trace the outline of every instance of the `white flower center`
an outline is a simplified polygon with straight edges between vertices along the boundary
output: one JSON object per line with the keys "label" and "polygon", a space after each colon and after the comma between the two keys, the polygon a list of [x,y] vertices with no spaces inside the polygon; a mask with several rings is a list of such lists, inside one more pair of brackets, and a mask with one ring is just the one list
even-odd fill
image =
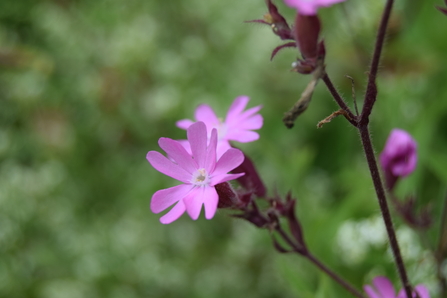
{"label": "white flower center", "polygon": [[201,169],[196,170],[193,174],[192,178],[191,183],[197,186],[206,186],[210,183],[210,179],[208,174],[205,169],[201,168]]}

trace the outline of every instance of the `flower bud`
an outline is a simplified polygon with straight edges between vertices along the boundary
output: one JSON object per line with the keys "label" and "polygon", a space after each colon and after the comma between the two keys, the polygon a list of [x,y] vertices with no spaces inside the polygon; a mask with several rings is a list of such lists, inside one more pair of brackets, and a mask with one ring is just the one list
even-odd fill
{"label": "flower bud", "polygon": [[428,205],[424,207],[420,208],[417,207],[416,197],[412,196],[408,196],[405,200],[392,199],[394,204],[397,212],[408,225],[415,229],[424,230],[430,228],[433,222],[433,218],[430,206]]}
{"label": "flower bud", "polygon": [[224,182],[216,185],[215,184],[215,188],[219,198],[218,204],[218,208],[225,208],[234,207],[238,202],[238,197],[237,195],[231,186],[228,182]]}
{"label": "flower bud", "polygon": [[246,22],[253,22],[258,23],[265,24],[270,26],[274,34],[278,36],[283,40],[293,40],[292,32],[286,20],[279,12],[275,4],[270,0],[266,0],[266,4],[268,8],[268,13],[265,14],[263,19],[252,20]]}
{"label": "flower bud", "polygon": [[258,173],[251,159],[245,154],[244,155],[245,157],[243,162],[231,172],[233,173],[245,173],[244,178],[241,177],[237,178],[238,182],[247,190],[252,191],[256,196],[260,197],[264,197],[266,193],[266,189],[263,182]]}
{"label": "flower bud", "polygon": [[275,34],[279,36],[282,40],[291,39],[293,38],[291,32],[289,25],[288,25],[286,20],[279,12],[277,8],[273,3],[271,0],[266,0],[266,3],[268,7],[269,13],[265,15],[265,19],[267,23],[271,24],[272,29]]}
{"label": "flower bud", "polygon": [[304,58],[307,59],[317,58],[318,54],[318,41],[319,35],[321,28],[320,21],[317,15],[304,15],[297,13],[295,20],[295,25],[294,29],[295,39]]}
{"label": "flower bud", "polygon": [[414,171],[417,163],[417,146],[416,141],[412,138],[410,134],[403,130],[399,129],[393,129],[390,134],[385,145],[384,149],[380,155],[380,162],[385,175],[387,186],[389,190],[392,190],[395,184],[399,178],[407,176]]}

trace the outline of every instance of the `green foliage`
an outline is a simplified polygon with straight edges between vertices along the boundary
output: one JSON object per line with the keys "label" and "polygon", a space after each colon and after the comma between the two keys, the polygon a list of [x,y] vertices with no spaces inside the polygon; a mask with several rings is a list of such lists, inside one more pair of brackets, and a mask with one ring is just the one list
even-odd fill
{"label": "green foliage", "polygon": [[[280,43],[267,27],[242,22],[261,17],[266,11],[263,1],[201,1],[39,0],[9,0],[0,2],[0,297],[92,297],[344,297],[348,294],[304,260],[292,255],[279,255],[274,251],[268,234],[221,211],[210,222],[201,217],[196,223],[186,216],[168,226],[162,226],[148,208],[151,196],[156,190],[173,186],[175,182],[154,170],[144,158],[148,150],[158,150],[158,137],[185,138],[185,132],[175,127],[175,120],[191,118],[198,103],[209,103],[222,118],[233,99],[242,93],[251,96],[250,106],[262,104],[265,122],[259,142],[240,145],[254,160],[271,193],[291,191],[298,199],[298,212],[303,224],[306,238],[314,254],[359,288],[376,274],[387,274],[398,285],[391,257],[386,253],[386,242],[373,244],[359,236],[348,247],[364,250],[361,260],[349,259],[339,242],[341,227],[355,227],[359,232],[368,220],[377,216],[379,211],[356,131],[339,117],[319,130],[315,125],[337,108],[322,83],[318,86],[309,109],[298,119],[293,130],[286,130],[281,121],[282,115],[299,97],[310,78],[287,71],[298,53],[292,49],[283,50],[273,62],[269,61],[271,50]],[[447,85],[447,19],[429,3],[398,3],[394,12],[379,77],[379,97],[371,121],[376,151],[380,151],[390,130],[396,126],[409,131],[419,143],[420,161],[416,172],[398,188],[402,194],[416,194],[421,205],[429,203],[434,207],[434,223],[424,244],[418,244],[412,233],[402,228],[403,241],[411,249],[405,254],[412,281],[428,283],[435,291],[433,261],[426,250],[437,245],[438,225],[447,179]],[[351,0],[322,11],[327,52],[327,71],[351,105],[351,83],[343,75],[348,74],[355,79],[357,98],[360,104],[382,2]],[[278,2],[280,9],[292,18],[294,13]]]}

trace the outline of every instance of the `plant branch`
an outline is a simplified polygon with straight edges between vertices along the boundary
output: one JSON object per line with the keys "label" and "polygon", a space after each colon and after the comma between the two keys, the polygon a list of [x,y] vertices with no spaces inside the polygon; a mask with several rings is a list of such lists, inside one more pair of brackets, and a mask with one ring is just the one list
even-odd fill
{"label": "plant branch", "polygon": [[357,127],[357,118],[352,112],[338,92],[332,83],[332,82],[326,72],[322,77],[322,81],[323,80],[332,96],[341,109],[345,111],[346,113],[345,117],[353,126]]}
{"label": "plant branch", "polygon": [[316,266],[322,271],[356,297],[360,298],[364,298],[363,294],[353,286],[341,277],[336,273],[331,270],[320,261],[313,255],[305,247],[302,247],[294,242],[287,234],[278,223],[276,230],[281,236],[292,248],[294,252],[306,258]]}
{"label": "plant branch", "polygon": [[334,272],[328,268],[320,261],[314,256],[310,253],[304,256],[321,270],[328,275],[333,279],[336,281],[355,296],[355,297],[364,298],[364,296],[360,291],[356,289],[351,285],[339,276]]}
{"label": "plant branch", "polygon": [[367,125],[369,120],[369,115],[370,115],[375,102],[376,101],[377,93],[376,79],[379,65],[384,42],[387,28],[394,0],[387,0],[382,16],[376,39],[374,52],[371,63],[369,72],[369,76],[362,113],[359,122],[360,125]]}
{"label": "plant branch", "polygon": [[411,285],[409,282],[407,274],[398,243],[390,212],[386,198],[384,188],[380,176],[369,132],[368,126],[362,126],[358,127],[360,134],[362,143],[375,189],[385,225],[396,264],[403,286],[408,297],[412,297],[412,290]]}

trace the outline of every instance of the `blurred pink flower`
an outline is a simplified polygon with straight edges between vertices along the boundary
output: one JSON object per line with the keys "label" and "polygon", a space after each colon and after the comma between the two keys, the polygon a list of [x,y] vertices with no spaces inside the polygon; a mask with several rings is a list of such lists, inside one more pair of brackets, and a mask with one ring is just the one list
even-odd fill
{"label": "blurred pink flower", "polygon": [[380,155],[380,163],[385,172],[389,172],[396,177],[404,177],[412,173],[415,169],[417,162],[417,145],[415,141],[408,132],[400,129],[393,129],[390,134],[385,145],[384,149]]}
{"label": "blurred pink flower", "polygon": [[369,297],[372,298],[396,298],[396,294],[394,288],[392,284],[386,277],[379,276],[374,278],[372,282],[374,286],[366,285],[364,286],[364,290]]}
{"label": "blurred pink flower", "polygon": [[[255,141],[255,140],[259,139],[259,134],[251,130],[261,129],[263,123],[263,119],[261,115],[256,113],[263,107],[261,106],[257,106],[244,111],[245,108],[250,99],[246,96],[239,96],[234,101],[230,107],[224,121],[218,118],[213,110],[210,106],[205,104],[199,105],[195,111],[195,117],[196,121],[201,121],[205,123],[208,131],[208,137],[213,129],[217,129],[218,136],[217,155],[218,158],[231,147],[228,141],[235,141],[243,143]],[[178,120],[176,124],[178,128],[186,129],[192,125],[194,121],[188,119]],[[185,147],[188,150],[187,144],[182,143]]]}
{"label": "blurred pink flower", "polygon": [[176,220],[186,211],[193,220],[197,220],[203,204],[205,209],[205,217],[210,220],[215,214],[218,203],[218,196],[214,185],[237,178],[245,174],[226,174],[242,163],[244,159],[243,153],[239,149],[230,148],[216,161],[217,131],[213,129],[208,143],[206,127],[203,122],[196,122],[187,129],[187,136],[192,154],[189,154],[179,142],[168,138],[159,138],[159,145],[169,156],[172,160],[167,158],[157,151],[149,151],[146,158],[152,166],[161,173],[183,182],[183,184],[155,192],[152,197],[150,206],[153,213],[158,213],[166,209],[171,205],[176,204],[169,212],[160,218],[161,223],[168,224]]}
{"label": "blurred pink flower", "polygon": [[[374,286],[366,285],[364,286],[364,290],[368,296],[368,297],[373,298],[407,298],[404,290],[402,289],[397,296],[393,286],[388,278],[381,276],[375,277],[372,282]],[[430,298],[429,292],[425,286],[421,285],[416,285],[415,290],[418,294],[420,298]],[[414,293],[412,298],[416,298],[416,293]]]}
{"label": "blurred pink flower", "polygon": [[289,6],[290,7],[297,9],[298,12],[303,15],[316,15],[317,13],[318,8],[323,7],[327,7],[340,2],[342,2],[345,0],[284,0],[285,4]]}
{"label": "blurred pink flower", "polygon": [[[430,295],[428,289],[423,285],[420,284],[415,286],[415,291],[418,293],[419,297],[420,298],[430,298]],[[397,298],[407,298],[407,296],[404,290],[405,289],[402,289],[397,296]],[[411,298],[417,298],[416,293],[413,292],[412,294],[413,294]]]}

